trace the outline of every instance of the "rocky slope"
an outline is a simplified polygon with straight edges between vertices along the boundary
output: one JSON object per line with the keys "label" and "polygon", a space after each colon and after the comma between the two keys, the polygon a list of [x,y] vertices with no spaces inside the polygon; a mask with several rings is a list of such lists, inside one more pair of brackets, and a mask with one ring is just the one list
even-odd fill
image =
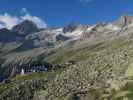
{"label": "rocky slope", "polygon": [[[1,46],[0,53],[0,66],[1,64],[0,73],[3,79],[11,77],[11,81],[6,84],[0,86],[0,98],[4,100],[39,100],[57,100],[87,100],[91,98],[91,100],[131,100],[133,92],[132,91],[132,75],[133,77],[132,68],[132,53],[133,45],[132,47],[133,39],[133,16],[121,16],[117,21],[110,23],[100,23],[93,25],[77,25],[73,24],[66,26],[63,28],[54,28],[40,29],[32,22],[27,20],[15,26],[12,30],[2,29],[0,31],[0,42]],[[57,70],[52,70],[52,73],[56,73],[48,79],[48,82],[42,82],[40,86],[32,90],[28,90],[33,86],[31,85],[24,85],[22,89],[17,89],[17,87],[21,86],[22,81],[15,78],[14,74],[18,75],[17,70],[23,66],[30,65],[43,65],[47,62],[53,64],[57,64],[63,66],[63,69],[57,68]],[[29,75],[28,75],[26,80],[32,84],[36,77],[32,77],[34,73]],[[37,79],[41,80],[45,79],[45,76],[43,77],[38,76],[39,72],[34,74],[37,74]],[[10,84],[12,87],[14,83],[16,84],[13,90],[9,88]],[[19,91],[25,91],[23,95],[19,94],[18,95]],[[44,72],[45,74],[52,75],[48,72]],[[6,87],[7,93],[3,91]],[[24,79],[24,76],[17,76]],[[12,96],[17,93],[17,97]],[[20,81],[17,84],[16,81]],[[32,94],[28,94],[29,91]],[[31,79],[27,79],[31,77]],[[29,86],[25,88],[25,86]],[[36,90],[36,92],[33,91]]]}

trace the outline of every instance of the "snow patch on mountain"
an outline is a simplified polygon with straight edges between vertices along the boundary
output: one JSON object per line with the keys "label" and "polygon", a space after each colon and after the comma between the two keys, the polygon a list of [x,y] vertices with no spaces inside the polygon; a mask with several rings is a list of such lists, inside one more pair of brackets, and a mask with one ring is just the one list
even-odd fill
{"label": "snow patch on mountain", "polygon": [[132,23],[128,25],[128,29],[129,28],[133,27],[133,23]]}
{"label": "snow patch on mountain", "polygon": [[83,30],[76,30],[72,32],[65,33],[66,36],[71,37],[79,37],[83,32]]}
{"label": "snow patch on mountain", "polygon": [[87,28],[87,32],[92,30],[96,25],[92,25],[94,26],[91,26]]}
{"label": "snow patch on mountain", "polygon": [[113,31],[117,31],[121,29],[121,28],[117,26],[112,24],[109,24],[105,27],[108,29]]}

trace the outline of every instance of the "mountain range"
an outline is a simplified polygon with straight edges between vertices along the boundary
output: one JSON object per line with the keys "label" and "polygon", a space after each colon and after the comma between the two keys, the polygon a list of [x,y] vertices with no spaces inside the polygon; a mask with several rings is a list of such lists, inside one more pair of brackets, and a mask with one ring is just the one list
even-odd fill
{"label": "mountain range", "polygon": [[[130,33],[130,30],[132,31],[133,23],[132,25],[133,19],[131,16],[129,16],[127,17],[128,21],[126,22],[127,24],[128,25],[124,26],[125,24],[124,20],[124,16],[122,16],[116,21],[112,23],[100,23],[92,25],[88,25],[74,24],[72,23],[64,27],[58,28],[53,28],[39,29],[35,23],[31,21],[26,20],[15,26],[10,30],[6,29],[7,28],[1,29],[0,30],[0,51],[2,56],[0,58],[5,60],[5,63],[2,63],[2,67],[3,66],[10,64],[11,62],[15,64],[17,63],[18,64],[22,62],[20,61],[15,61],[14,59],[24,60],[23,57],[21,58],[21,56],[17,59],[15,58],[20,55],[21,55],[24,56],[26,60],[26,57],[31,57],[31,59],[34,54],[34,51],[38,50],[39,56],[40,52],[39,53],[40,49],[42,53],[44,53],[46,49],[50,49],[59,48],[60,46],[73,43],[77,41],[81,41],[88,40],[92,41],[96,39],[109,39],[123,35],[128,34],[124,31],[129,31],[128,33]],[[127,26],[129,29],[127,30],[126,30]],[[26,54],[27,52],[31,52],[30,53]],[[11,59],[12,57],[12,61]]]}
{"label": "mountain range", "polygon": [[[43,29],[38,28],[35,22],[25,20],[17,25],[15,25],[11,30],[4,28],[0,30],[0,76],[1,74],[0,80],[10,79],[10,82],[4,87],[2,82],[0,88],[0,96],[1,100],[132,100],[128,95],[127,91],[132,93],[132,89],[131,91],[126,90],[128,86],[126,83],[131,84],[127,78],[129,78],[129,70],[132,70],[131,66],[132,64],[132,52],[133,22],[133,16],[126,16],[122,16],[117,20],[113,22],[103,22],[91,25],[87,25],[77,24],[71,23],[63,27],[55,28],[50,27]],[[22,67],[26,69],[25,67],[29,66],[33,66],[36,64],[40,66],[46,64],[50,66],[58,66],[57,70],[45,72],[46,76],[45,81],[41,79],[45,77],[44,73],[39,74],[35,73],[31,73],[26,76],[22,76],[20,75]],[[29,86],[26,92],[26,86],[22,87],[24,92],[24,98],[20,98],[18,92],[21,91],[21,85],[17,86],[20,88],[16,90],[17,87],[13,87],[16,89],[11,90],[7,88],[8,94],[1,92],[3,88],[8,87],[8,85],[22,83],[23,79],[24,81],[28,81],[31,83],[23,83],[26,84],[32,84],[32,87]],[[123,81],[122,87],[117,90],[116,88],[121,82]],[[38,84],[35,89],[29,89],[35,86],[33,82],[37,81],[36,84]],[[27,91],[35,91],[29,95]],[[36,95],[36,90],[41,87],[41,88],[37,93]],[[19,97],[14,97],[13,94],[14,93]],[[46,83],[42,89],[42,84]],[[6,98],[7,95],[10,99]],[[121,94],[118,94],[119,90]],[[130,98],[128,99],[122,99],[124,98]],[[34,79],[40,79],[38,80],[34,80]],[[131,72],[131,76],[133,75]],[[125,90],[122,89],[125,88]]]}

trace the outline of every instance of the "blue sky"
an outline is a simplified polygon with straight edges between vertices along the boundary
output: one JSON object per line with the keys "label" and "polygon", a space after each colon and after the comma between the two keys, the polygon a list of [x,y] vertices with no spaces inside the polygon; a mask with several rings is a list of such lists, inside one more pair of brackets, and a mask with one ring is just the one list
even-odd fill
{"label": "blue sky", "polygon": [[[6,15],[11,17],[12,18],[19,16],[24,16],[24,13],[30,15],[30,17],[34,16],[40,19],[40,21],[42,21],[49,26],[62,26],[72,21],[84,24],[91,24],[103,21],[111,21],[115,20],[120,16],[125,13],[131,15],[133,15],[133,0],[0,0],[0,14],[2,17],[1,16],[0,18],[2,18]],[[19,19],[15,19],[15,21],[17,20]]]}

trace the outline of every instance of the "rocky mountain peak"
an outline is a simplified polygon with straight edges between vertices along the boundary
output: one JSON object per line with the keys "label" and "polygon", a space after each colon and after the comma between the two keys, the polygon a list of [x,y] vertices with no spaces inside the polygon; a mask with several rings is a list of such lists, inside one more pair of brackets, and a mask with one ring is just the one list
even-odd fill
{"label": "rocky mountain peak", "polygon": [[133,16],[127,15],[123,15],[114,23],[117,25],[123,27],[129,25],[133,23]]}
{"label": "rocky mountain peak", "polygon": [[1,30],[0,28],[0,32],[5,32],[10,31],[6,28],[2,28]]}
{"label": "rocky mountain peak", "polygon": [[75,30],[77,28],[78,24],[76,23],[70,23],[64,27],[63,30],[64,33],[71,32]]}
{"label": "rocky mountain peak", "polygon": [[22,35],[26,35],[32,33],[40,31],[39,30],[39,29],[35,23],[29,20],[26,20],[17,25],[12,28],[12,30],[21,34]]}

